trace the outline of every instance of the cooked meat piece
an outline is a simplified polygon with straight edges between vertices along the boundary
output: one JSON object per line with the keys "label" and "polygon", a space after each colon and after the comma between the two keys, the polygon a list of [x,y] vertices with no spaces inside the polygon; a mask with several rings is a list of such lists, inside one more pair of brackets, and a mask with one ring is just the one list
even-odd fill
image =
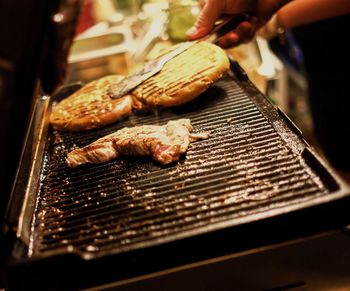
{"label": "cooked meat piece", "polygon": [[150,125],[146,125],[129,128],[127,127],[116,132],[101,138],[94,142],[82,148],[73,150],[68,154],[67,163],[69,167],[76,167],[83,164],[90,163],[103,163],[111,160],[121,155],[143,156],[150,155],[157,161],[164,165],[179,160],[180,155],[186,152],[191,142],[201,139],[208,138],[208,134],[191,134],[192,126],[189,119],[180,119],[175,121],[169,121],[165,126]]}
{"label": "cooked meat piece", "polygon": [[190,101],[198,96],[217,80],[229,69],[230,63],[225,51],[217,45],[206,42],[199,42],[189,48],[166,63],[160,72],[146,80],[132,91],[132,95],[134,96],[145,105],[149,107],[168,107],[181,105]]}
{"label": "cooked meat piece", "polygon": [[124,77],[119,75],[110,75],[90,82],[77,91],[54,106],[50,117],[50,121],[54,129],[68,131],[79,131],[92,129],[104,126],[114,122],[123,117],[132,113],[132,108],[137,108],[139,102],[136,101],[131,95],[127,95],[119,99],[111,99],[107,93],[109,84],[120,81]]}

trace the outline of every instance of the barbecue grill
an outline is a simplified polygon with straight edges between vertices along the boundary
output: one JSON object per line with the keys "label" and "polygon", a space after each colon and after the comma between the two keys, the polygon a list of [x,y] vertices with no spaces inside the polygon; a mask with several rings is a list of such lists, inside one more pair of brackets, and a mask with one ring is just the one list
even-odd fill
{"label": "barbecue grill", "polygon": [[[301,240],[339,229],[349,223],[350,190],[325,161],[309,146],[296,126],[253,85],[238,64],[231,59],[231,70],[197,99],[180,107],[151,112],[136,112],[131,116],[104,128],[85,132],[71,133],[55,131],[49,126],[48,115],[53,105],[79,88],[81,84],[69,84],[55,96],[41,96],[37,100],[25,150],[6,217],[6,225],[9,233],[16,233],[10,245],[11,255],[7,266],[6,281],[9,290],[26,289],[66,290],[90,288],[127,288],[128,283],[156,277],[170,270],[185,270],[191,267],[214,265],[218,258],[237,258],[245,254],[251,255],[267,248]],[[179,162],[164,166],[146,157],[121,157],[104,164],[83,166],[73,169],[67,167],[64,159],[70,150],[83,146],[123,127],[145,124],[162,124],[177,118],[190,118],[195,132],[209,132],[209,139],[195,142]],[[303,282],[298,282],[290,287],[303,286]],[[167,286],[166,290],[177,290]]]}

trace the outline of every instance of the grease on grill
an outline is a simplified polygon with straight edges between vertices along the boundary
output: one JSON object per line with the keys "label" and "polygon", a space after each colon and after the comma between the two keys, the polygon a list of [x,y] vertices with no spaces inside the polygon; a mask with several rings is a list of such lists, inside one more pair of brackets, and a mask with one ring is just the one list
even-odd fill
{"label": "grease on grill", "polygon": [[[211,138],[197,143],[187,152],[186,159],[181,160],[175,165],[167,166],[155,165],[151,159],[136,159],[124,157],[108,164],[88,166],[72,170],[65,167],[64,158],[68,151],[77,146],[82,146],[117,129],[128,125],[128,121],[96,131],[78,134],[53,132],[51,138],[51,149],[47,154],[41,189],[39,195],[31,249],[36,253],[69,246],[84,252],[93,253],[112,249],[116,252],[121,252],[158,242],[184,237],[189,232],[201,233],[207,230],[208,226],[220,226],[221,222],[228,222],[232,225],[238,224],[240,218],[294,203],[298,203],[327,194],[329,190],[306,164],[298,153],[298,146],[292,139],[288,145],[278,132],[259,110],[255,103],[230,79],[223,79],[218,83],[225,91],[227,95],[213,96],[209,94],[199,98],[192,106],[197,109],[192,111],[185,108],[183,112],[163,111],[157,117],[162,123],[175,118],[191,118],[195,132],[209,131]],[[157,121],[150,115],[132,116],[132,122],[151,123]]]}

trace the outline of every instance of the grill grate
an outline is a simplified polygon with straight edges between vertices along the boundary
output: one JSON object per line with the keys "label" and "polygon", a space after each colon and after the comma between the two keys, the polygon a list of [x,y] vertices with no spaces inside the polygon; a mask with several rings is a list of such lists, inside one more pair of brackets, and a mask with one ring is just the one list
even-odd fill
{"label": "grill grate", "polygon": [[[70,246],[80,251],[95,254],[105,251],[121,252],[147,245],[164,242],[211,230],[210,229],[237,225],[241,219],[288,205],[295,204],[325,195],[330,191],[307,164],[300,154],[302,146],[292,139],[285,141],[289,133],[280,128],[280,122],[271,122],[265,113],[270,104],[266,101],[257,101],[251,97],[229,77],[225,76],[198,99],[183,107],[163,111],[158,114],[138,113],[114,125],[98,130],[80,133],[67,133],[51,132],[45,159],[33,228],[31,252],[35,254]],[[196,142],[178,163],[166,166],[159,165],[150,158],[121,158],[105,164],[83,166],[76,169],[68,169],[65,164],[67,151],[87,144],[122,127],[137,124],[166,123],[169,119],[191,118],[195,132],[209,131],[210,139]]]}

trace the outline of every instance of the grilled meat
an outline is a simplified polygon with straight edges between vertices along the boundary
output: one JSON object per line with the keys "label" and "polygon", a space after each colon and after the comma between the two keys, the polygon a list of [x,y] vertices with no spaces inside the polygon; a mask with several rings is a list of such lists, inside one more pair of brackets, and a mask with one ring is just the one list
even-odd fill
{"label": "grilled meat", "polygon": [[154,159],[162,164],[168,164],[179,159],[180,155],[186,152],[191,142],[201,139],[209,138],[207,133],[195,134],[191,133],[192,129],[191,121],[188,119],[180,119],[175,121],[169,121],[165,126],[150,125],[146,125],[129,128],[127,127],[116,132],[101,138],[94,142],[82,148],[73,150],[68,154],[67,163],[69,167],[76,167],[83,164],[90,163],[102,163],[107,162],[121,155],[140,156],[144,156],[151,155]]}

